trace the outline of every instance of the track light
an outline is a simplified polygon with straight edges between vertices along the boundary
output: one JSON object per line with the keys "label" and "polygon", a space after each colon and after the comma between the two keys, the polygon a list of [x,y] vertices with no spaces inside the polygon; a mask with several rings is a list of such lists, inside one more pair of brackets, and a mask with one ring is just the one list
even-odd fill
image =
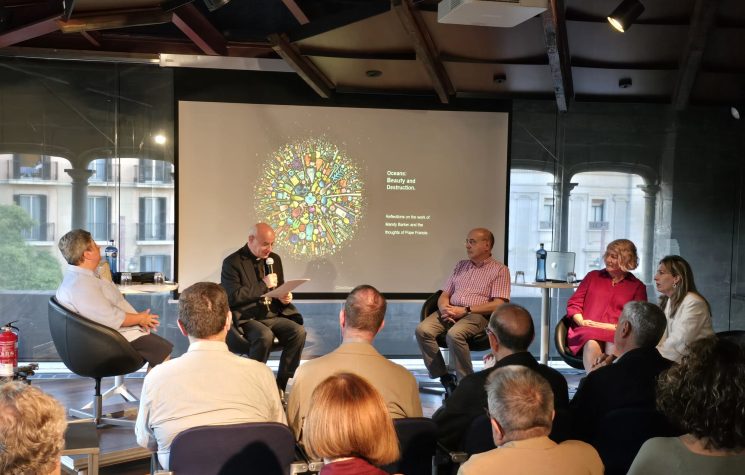
{"label": "track light", "polygon": [[633,23],[641,14],[646,9],[639,0],[623,0],[618,6],[607,18],[610,24],[616,29],[621,32],[624,32],[630,28]]}

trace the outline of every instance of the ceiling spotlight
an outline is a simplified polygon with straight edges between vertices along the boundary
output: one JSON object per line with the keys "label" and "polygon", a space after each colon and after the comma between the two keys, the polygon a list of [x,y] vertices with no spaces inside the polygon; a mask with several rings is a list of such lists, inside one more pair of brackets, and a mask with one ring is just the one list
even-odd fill
{"label": "ceiling spotlight", "polygon": [[501,73],[497,74],[496,73],[493,77],[493,82],[498,85],[504,83],[506,80],[507,79],[505,74]]}
{"label": "ceiling spotlight", "polygon": [[167,140],[165,136],[162,134],[158,134],[154,136],[153,135],[153,140],[156,144],[160,145],[164,145],[165,144]]}
{"label": "ceiling spotlight", "polygon": [[646,9],[639,0],[623,0],[618,6],[607,18],[610,24],[616,29],[621,32],[624,32],[630,28],[633,23],[641,14]]}
{"label": "ceiling spotlight", "polygon": [[631,87],[632,85],[632,80],[630,77],[620,78],[618,84],[619,88],[625,89]]}
{"label": "ceiling spotlight", "polygon": [[224,6],[230,2],[230,0],[203,0],[204,3],[207,8],[210,12],[214,11]]}
{"label": "ceiling spotlight", "polygon": [[382,71],[378,70],[367,70],[365,74],[366,74],[367,77],[373,78],[378,77],[382,75]]}

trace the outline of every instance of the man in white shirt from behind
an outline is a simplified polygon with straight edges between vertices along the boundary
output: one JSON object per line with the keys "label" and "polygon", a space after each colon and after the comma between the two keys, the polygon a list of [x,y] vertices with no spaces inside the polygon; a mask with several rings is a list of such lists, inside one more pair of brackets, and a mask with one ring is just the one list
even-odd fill
{"label": "man in white shirt from behind", "polygon": [[138,444],[151,450],[157,450],[160,464],[168,470],[171,443],[177,434],[189,428],[208,425],[222,425],[253,422],[276,422],[287,423],[273,374],[265,364],[229,353],[225,340],[232,319],[225,291],[219,284],[203,282],[191,286],[181,293],[179,300],[179,314],[178,325],[182,333],[189,338],[190,346],[185,354],[155,367],[144,380],[135,431]]}

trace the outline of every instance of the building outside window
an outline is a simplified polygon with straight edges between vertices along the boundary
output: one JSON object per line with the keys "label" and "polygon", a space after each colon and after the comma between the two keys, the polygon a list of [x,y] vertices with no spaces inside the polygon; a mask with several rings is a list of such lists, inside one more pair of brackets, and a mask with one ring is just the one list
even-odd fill
{"label": "building outside window", "polygon": [[105,182],[112,181],[113,177],[111,160],[107,159],[98,159],[92,161],[88,168],[94,172],[92,176],[90,177],[89,182]]}
{"label": "building outside window", "polygon": [[162,160],[140,159],[139,162],[137,179],[138,183],[162,183],[166,184],[172,182],[172,178],[171,174],[172,170],[172,164]]}
{"label": "building outside window", "polygon": [[161,272],[166,277],[170,279],[173,277],[171,271],[171,256],[165,254],[161,255],[140,255],[140,271],[145,272]]}
{"label": "building outside window", "polygon": [[32,154],[13,154],[13,178],[17,179],[44,180],[50,180],[55,179],[52,172],[52,162],[50,156],[43,156]]}
{"label": "building outside window", "polygon": [[544,198],[541,219],[539,224],[541,230],[550,230],[553,228],[554,214],[554,202],[553,198]]}
{"label": "building outside window", "polygon": [[34,225],[29,229],[21,231],[23,238],[28,241],[46,241],[54,239],[53,231],[49,233],[47,219],[47,199],[46,195],[34,194],[16,194],[14,198],[15,203],[22,208],[34,221]]}
{"label": "building outside window", "polygon": [[107,241],[114,238],[112,234],[111,205],[111,198],[106,196],[89,196],[87,210],[87,230],[92,234],[94,241]]}
{"label": "building outside window", "polygon": [[165,197],[141,197],[139,200],[139,212],[140,220],[138,228],[138,240],[145,241],[161,241],[166,239],[166,232],[167,224],[166,219],[167,213]]}

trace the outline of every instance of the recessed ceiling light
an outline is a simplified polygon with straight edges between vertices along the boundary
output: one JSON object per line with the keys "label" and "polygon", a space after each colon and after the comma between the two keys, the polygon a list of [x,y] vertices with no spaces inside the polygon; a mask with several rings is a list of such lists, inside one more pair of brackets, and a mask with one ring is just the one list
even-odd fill
{"label": "recessed ceiling light", "polygon": [[632,80],[629,76],[624,78],[620,78],[618,84],[619,88],[625,89],[631,87],[632,85]]}
{"label": "recessed ceiling light", "polygon": [[503,73],[498,73],[493,76],[493,82],[496,84],[501,84],[505,82],[506,80],[507,79],[505,74]]}
{"label": "recessed ceiling light", "polygon": [[378,70],[367,70],[366,73],[367,77],[372,77],[370,78],[378,77],[382,75],[382,71]]}

